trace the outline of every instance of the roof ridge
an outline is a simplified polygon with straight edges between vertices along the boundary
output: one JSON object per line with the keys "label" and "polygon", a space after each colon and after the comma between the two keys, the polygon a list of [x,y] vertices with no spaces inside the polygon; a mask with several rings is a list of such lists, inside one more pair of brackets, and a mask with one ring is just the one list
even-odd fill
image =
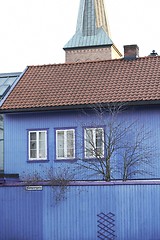
{"label": "roof ridge", "polygon": [[69,62],[59,63],[49,64],[45,64],[39,65],[41,64],[35,65],[29,65],[26,67],[47,67],[52,66],[67,65],[77,65],[81,64],[81,65],[89,63],[90,63],[105,62],[117,60],[123,60],[121,59],[111,59],[107,60],[92,60],[77,62]]}
{"label": "roof ridge", "polygon": [[147,56],[139,57],[138,58],[131,60],[125,60],[124,57],[116,59],[112,59],[100,60],[92,60],[77,62],[67,62],[61,63],[45,64],[39,65],[41,64],[35,65],[29,65],[26,67],[46,67],[51,66],[66,65],[79,65],[79,64],[81,65],[89,63],[108,62],[121,61],[123,60],[128,61],[132,61],[140,59],[144,59],[151,58],[151,59],[160,58],[159,54],[158,56],[149,56],[151,55]]}

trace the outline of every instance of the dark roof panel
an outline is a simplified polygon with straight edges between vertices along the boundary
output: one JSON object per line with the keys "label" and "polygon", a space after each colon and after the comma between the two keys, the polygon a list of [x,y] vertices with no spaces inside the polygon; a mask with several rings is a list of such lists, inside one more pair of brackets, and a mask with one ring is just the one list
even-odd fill
{"label": "dark roof panel", "polygon": [[0,76],[0,100],[4,98],[4,97],[7,93],[13,84],[17,79],[19,77],[21,73],[17,72],[19,73],[1,73]]}

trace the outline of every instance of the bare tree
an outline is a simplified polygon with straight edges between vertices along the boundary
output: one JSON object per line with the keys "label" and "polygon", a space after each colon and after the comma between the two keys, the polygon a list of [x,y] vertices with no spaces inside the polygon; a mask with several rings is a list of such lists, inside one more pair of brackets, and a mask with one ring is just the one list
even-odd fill
{"label": "bare tree", "polygon": [[65,167],[59,167],[56,169],[49,167],[50,168],[45,168],[39,172],[36,170],[30,173],[23,172],[23,176],[21,177],[21,181],[23,181],[27,186],[30,185],[35,185],[45,183],[49,186],[51,186],[53,191],[53,198],[55,203],[57,203],[61,201],[66,199],[66,194],[69,189],[69,184],[74,180],[75,176],[75,174],[73,170],[69,170],[71,169],[69,167],[63,168]]}
{"label": "bare tree", "polygon": [[[85,155],[83,159],[78,163],[80,166],[92,171],[94,175],[95,173],[101,176],[105,181],[109,181],[114,178],[119,174],[121,179],[126,180],[133,178],[138,175],[147,174],[151,174],[150,168],[152,167],[151,154],[152,156],[152,147],[148,146],[147,141],[151,134],[143,128],[145,127],[137,128],[137,121],[133,122],[127,122],[118,117],[123,114],[124,106],[114,106],[106,106],[108,107],[97,106],[93,109],[97,116],[97,118],[101,124],[105,126],[105,128],[99,127],[99,124],[93,124],[92,122],[92,127],[88,128],[85,128],[84,141],[84,147]],[[146,168],[148,164],[149,168]]]}
{"label": "bare tree", "polygon": [[151,170],[153,167],[153,163],[152,159],[153,155],[153,149],[151,144],[150,146],[147,142],[151,135],[151,132],[146,132],[144,128],[144,126],[143,126],[135,133],[131,133],[134,137],[134,139],[128,139],[128,140],[125,144],[123,150],[119,155],[122,154],[121,156],[122,160],[122,165],[120,169],[119,167],[119,171],[122,173],[122,177],[124,181],[135,177],[136,175],[141,176],[146,174],[148,175],[152,175],[152,171]]}

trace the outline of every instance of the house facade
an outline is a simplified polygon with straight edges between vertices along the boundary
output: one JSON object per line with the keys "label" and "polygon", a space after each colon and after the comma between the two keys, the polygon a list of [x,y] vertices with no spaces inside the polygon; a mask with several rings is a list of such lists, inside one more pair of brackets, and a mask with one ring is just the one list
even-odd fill
{"label": "house facade", "polygon": [[[112,179],[123,179],[125,156],[129,162],[131,158],[131,146],[133,151],[137,144],[140,151],[145,150],[142,156],[134,152],[135,158],[132,162],[139,160],[134,166],[134,174],[128,174],[129,179],[138,179],[159,178],[159,162],[158,157],[159,135],[158,131],[159,117],[159,102],[158,98],[159,90],[159,70],[160,60],[159,56],[153,57],[136,58],[128,60],[128,54],[126,59],[100,61],[53,65],[35,66],[28,67],[23,75],[2,106],[0,110],[4,113],[5,125],[5,171],[7,173],[18,173],[22,177],[24,173],[34,174],[34,171],[43,172],[47,169],[71,168],[71,170],[77,172],[76,180],[96,179],[103,180],[103,175],[95,169],[93,169],[96,160],[104,162],[108,156],[108,149],[117,148],[110,158],[110,175],[112,171]],[[111,140],[117,142],[113,147],[109,146],[110,137],[109,133],[118,128],[119,132]],[[84,171],[78,171],[78,165],[82,163],[87,163],[88,160],[89,166]],[[113,109],[121,109],[115,114],[112,113]],[[122,169],[118,169],[120,164],[123,165]],[[138,169],[141,168],[141,175]],[[111,130],[111,120],[113,125]],[[126,152],[121,151],[125,148]],[[134,50],[137,51],[137,45]]]}

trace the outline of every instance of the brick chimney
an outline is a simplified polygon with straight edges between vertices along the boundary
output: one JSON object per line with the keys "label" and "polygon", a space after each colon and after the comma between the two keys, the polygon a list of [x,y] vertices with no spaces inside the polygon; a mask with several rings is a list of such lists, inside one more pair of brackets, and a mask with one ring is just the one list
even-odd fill
{"label": "brick chimney", "polygon": [[124,48],[124,59],[127,60],[133,60],[139,57],[139,47],[135,44],[133,45],[125,45]]}

